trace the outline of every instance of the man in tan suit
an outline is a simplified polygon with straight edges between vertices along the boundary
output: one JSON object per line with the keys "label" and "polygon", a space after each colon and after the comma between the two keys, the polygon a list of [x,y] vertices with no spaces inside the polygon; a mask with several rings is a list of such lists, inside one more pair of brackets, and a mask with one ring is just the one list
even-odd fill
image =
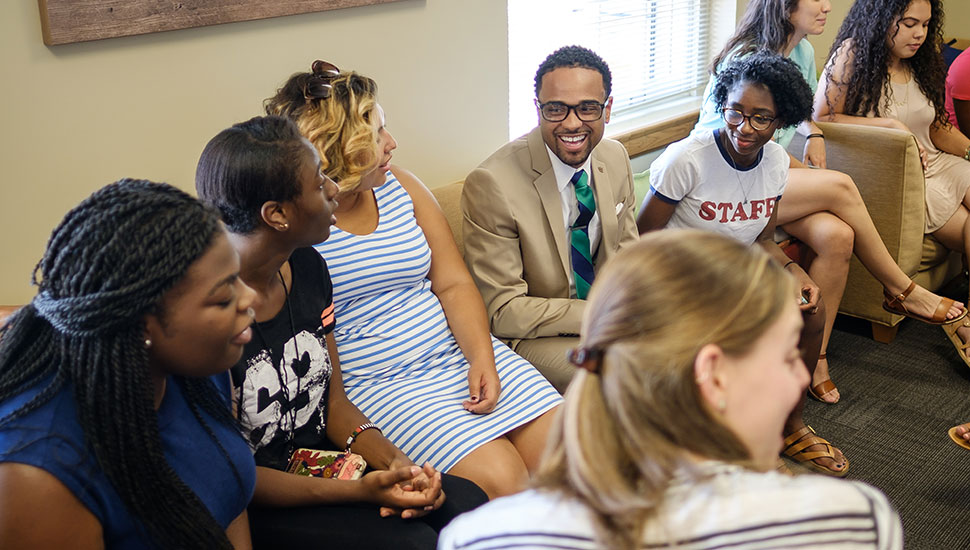
{"label": "man in tan suit", "polygon": [[538,67],[535,83],[539,127],[498,149],[466,178],[462,197],[464,258],[484,298],[493,334],[508,341],[513,349],[535,365],[562,392],[575,372],[565,353],[576,346],[588,288],[599,268],[623,246],[636,241],[635,204],[632,174],[628,154],[619,142],[602,139],[612,104],[610,70],[594,51],[570,45],[554,52]]}

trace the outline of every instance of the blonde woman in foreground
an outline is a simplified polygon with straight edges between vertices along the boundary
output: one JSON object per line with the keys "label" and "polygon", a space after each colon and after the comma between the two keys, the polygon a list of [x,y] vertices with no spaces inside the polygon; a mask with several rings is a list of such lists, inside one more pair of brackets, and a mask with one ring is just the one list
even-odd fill
{"label": "blonde woman in foreground", "polygon": [[454,520],[440,535],[439,550],[488,548],[632,548],[687,544],[692,548],[748,547],[756,541],[772,540],[772,547],[902,549],[900,520],[880,491],[861,483],[813,475],[790,477],[773,471],[781,447],[784,422],[810,381],[797,347],[802,320],[794,300],[794,281],[767,253],[716,234],[694,230],[670,230],[647,235],[639,244],[620,253],[596,278],[585,314],[580,347],[570,357],[581,369],[568,389],[533,490],[497,500]]}

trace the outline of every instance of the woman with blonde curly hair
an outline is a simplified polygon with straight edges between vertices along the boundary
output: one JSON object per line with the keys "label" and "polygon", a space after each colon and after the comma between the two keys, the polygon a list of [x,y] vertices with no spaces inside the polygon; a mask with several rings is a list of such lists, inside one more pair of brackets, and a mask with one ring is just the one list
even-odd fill
{"label": "woman with blonde curly hair", "polygon": [[810,381],[797,347],[802,320],[794,301],[795,281],[762,250],[705,230],[672,230],[648,234],[637,245],[623,251],[597,275],[583,320],[581,346],[570,357],[581,369],[567,391],[561,413],[556,419],[535,489],[488,504],[453,521],[441,534],[439,549],[474,548],[483,540],[494,548],[562,548],[747,547],[770,538],[773,547],[836,548],[854,541],[854,548],[902,548],[900,521],[881,492],[861,483],[810,475],[791,477],[772,471],[781,446],[784,421]]}
{"label": "woman with blonde curly hair", "polygon": [[315,247],[327,261],[332,279],[337,324],[335,332],[346,392],[351,401],[415,462],[474,481],[492,498],[523,489],[540,457],[552,415],[562,398],[537,370],[489,334],[484,305],[458,251],[447,222],[430,192],[413,174],[389,163],[397,144],[386,128],[384,113],[376,98],[376,83],[371,79],[317,60],[309,73],[295,73],[265,105],[267,113],[290,117],[320,153],[322,170],[338,183],[336,222],[329,239]]}

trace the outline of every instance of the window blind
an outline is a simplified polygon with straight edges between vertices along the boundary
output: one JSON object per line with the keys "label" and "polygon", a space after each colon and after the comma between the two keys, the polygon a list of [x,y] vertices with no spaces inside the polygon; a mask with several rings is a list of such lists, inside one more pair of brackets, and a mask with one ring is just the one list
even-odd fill
{"label": "window blind", "polygon": [[575,44],[591,48],[607,61],[613,76],[613,118],[632,117],[675,99],[701,93],[708,79],[707,66],[710,60],[714,0],[508,0],[509,54],[509,112],[510,138],[517,137],[535,126],[537,119],[533,102],[535,70],[546,56],[561,46]]}

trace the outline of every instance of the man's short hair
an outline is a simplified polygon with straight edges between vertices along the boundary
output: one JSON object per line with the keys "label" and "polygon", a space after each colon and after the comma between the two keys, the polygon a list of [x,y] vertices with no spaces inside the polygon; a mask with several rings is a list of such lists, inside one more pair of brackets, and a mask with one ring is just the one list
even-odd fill
{"label": "man's short hair", "polygon": [[570,68],[574,67],[591,69],[599,72],[602,76],[606,97],[611,95],[612,76],[607,64],[598,54],[587,48],[576,45],[562,47],[551,54],[541,63],[535,76],[535,92],[537,98],[540,93],[542,77],[547,73],[558,68]]}

